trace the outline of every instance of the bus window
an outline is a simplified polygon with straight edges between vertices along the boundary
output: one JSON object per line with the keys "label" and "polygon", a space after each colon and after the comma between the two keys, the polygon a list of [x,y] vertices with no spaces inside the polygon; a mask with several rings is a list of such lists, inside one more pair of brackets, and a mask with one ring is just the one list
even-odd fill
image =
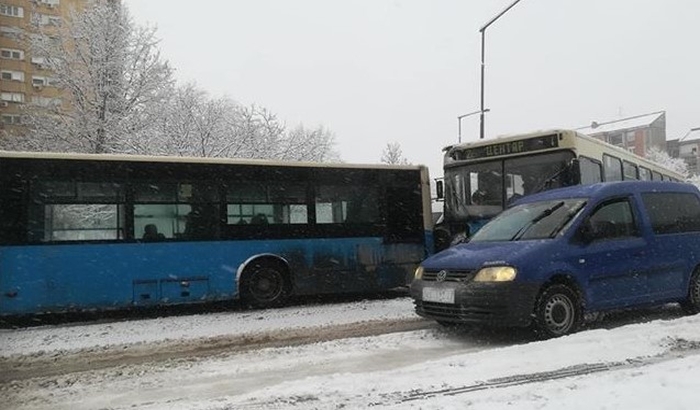
{"label": "bus window", "polygon": [[331,185],[322,185],[317,187],[316,196],[316,223],[321,224],[331,224],[344,223],[351,224],[374,223],[379,222],[378,191],[377,187],[370,187],[347,185],[349,186]]}
{"label": "bus window", "polygon": [[662,175],[659,172],[653,171],[652,174],[652,180],[659,181],[663,180],[662,179]]}
{"label": "bus window", "polygon": [[32,194],[33,204],[30,208],[29,219],[29,233],[30,241],[71,241],[94,240],[115,240],[124,238],[124,200],[123,187],[119,184],[64,181],[47,181],[32,185]]}
{"label": "bus window", "polygon": [[146,233],[146,226],[154,225],[156,231],[165,238],[187,238],[191,239],[214,238],[218,237],[219,229],[219,215],[218,196],[216,188],[207,184],[159,182],[160,183],[143,183],[134,185],[134,234],[136,239],[142,239]]}
{"label": "bus window", "polygon": [[533,156],[520,157],[504,160],[504,167],[506,178],[506,197],[508,203],[522,196],[548,189],[556,188],[571,185],[571,174],[568,170],[568,166],[574,156],[569,151],[564,152],[551,153]]}
{"label": "bus window", "polygon": [[262,181],[251,183],[233,183],[227,189],[226,197],[227,207],[227,225],[266,224],[308,224],[308,208],[306,202],[306,186],[302,184],[296,184],[266,183]]}
{"label": "bus window", "polygon": [[602,175],[601,164],[598,162],[586,157],[580,157],[579,160],[581,184],[585,185],[597,183],[602,181]]}
{"label": "bus window", "polygon": [[639,179],[644,181],[648,181],[652,180],[652,175],[651,170],[645,167],[641,166],[639,168]]}
{"label": "bus window", "polygon": [[638,174],[637,165],[628,161],[623,161],[623,176],[624,180],[635,180],[639,179]]}
{"label": "bus window", "polygon": [[622,171],[622,161],[618,158],[605,154],[603,156],[603,162],[605,181],[621,181],[623,176]]}

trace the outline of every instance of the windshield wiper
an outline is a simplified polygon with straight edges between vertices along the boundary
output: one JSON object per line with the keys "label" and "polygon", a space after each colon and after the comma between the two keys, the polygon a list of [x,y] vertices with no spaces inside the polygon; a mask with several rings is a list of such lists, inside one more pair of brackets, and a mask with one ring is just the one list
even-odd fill
{"label": "windshield wiper", "polygon": [[551,215],[555,211],[565,205],[564,201],[561,201],[551,207],[544,210],[539,214],[529,221],[518,230],[510,239],[510,241],[514,241],[518,240],[533,226],[543,219]]}

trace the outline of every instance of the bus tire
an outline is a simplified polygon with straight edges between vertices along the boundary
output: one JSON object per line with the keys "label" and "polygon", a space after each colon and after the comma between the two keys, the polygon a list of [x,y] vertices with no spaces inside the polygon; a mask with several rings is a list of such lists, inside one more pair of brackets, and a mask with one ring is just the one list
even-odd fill
{"label": "bus tire", "polygon": [[544,339],[559,337],[577,331],[582,322],[582,308],[580,299],[576,292],[567,285],[559,283],[555,283],[544,288],[537,299],[535,306],[535,312],[533,323],[534,330],[537,336]]}
{"label": "bus tire", "polygon": [[240,289],[241,299],[245,305],[258,308],[264,308],[281,306],[286,300],[290,292],[290,284],[288,270],[282,262],[268,259],[254,260],[246,267],[241,277]]}
{"label": "bus tire", "polygon": [[696,314],[700,312],[700,269],[696,269],[691,278],[689,282],[689,286],[688,291],[687,298],[680,303],[681,307],[686,314],[692,315]]}

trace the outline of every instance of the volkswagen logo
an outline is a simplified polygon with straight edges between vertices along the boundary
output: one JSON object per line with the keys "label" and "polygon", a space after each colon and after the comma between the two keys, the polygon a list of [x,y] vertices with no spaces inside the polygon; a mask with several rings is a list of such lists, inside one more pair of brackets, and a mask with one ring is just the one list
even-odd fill
{"label": "volkswagen logo", "polygon": [[439,282],[444,282],[447,277],[448,273],[446,270],[442,270],[438,272],[436,276],[436,281]]}

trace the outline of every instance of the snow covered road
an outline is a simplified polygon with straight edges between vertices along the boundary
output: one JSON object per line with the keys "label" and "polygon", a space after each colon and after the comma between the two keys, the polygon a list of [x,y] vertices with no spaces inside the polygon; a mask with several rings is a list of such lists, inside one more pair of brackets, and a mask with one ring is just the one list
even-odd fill
{"label": "snow covered road", "polygon": [[423,409],[464,408],[490,409],[503,408],[609,408],[674,409],[695,408],[700,381],[700,316],[680,317],[674,313],[647,323],[621,324],[605,330],[602,326],[563,338],[535,342],[517,333],[497,332],[448,331],[421,321],[413,315],[409,298],[358,302],[335,305],[296,307],[266,311],[221,313],[113,323],[0,331],[0,374],[11,374],[10,364],[40,362],[49,367],[52,357],[58,362],[67,358],[131,351],[204,343],[211,338],[251,337],[299,332],[320,335],[332,328],[380,328],[385,324],[410,323],[416,330],[396,328],[364,335],[304,343],[271,345],[260,349],[221,349],[207,355],[186,355],[129,362],[84,371],[27,378],[8,377],[0,386],[0,408],[15,409],[260,409],[419,408]]}

